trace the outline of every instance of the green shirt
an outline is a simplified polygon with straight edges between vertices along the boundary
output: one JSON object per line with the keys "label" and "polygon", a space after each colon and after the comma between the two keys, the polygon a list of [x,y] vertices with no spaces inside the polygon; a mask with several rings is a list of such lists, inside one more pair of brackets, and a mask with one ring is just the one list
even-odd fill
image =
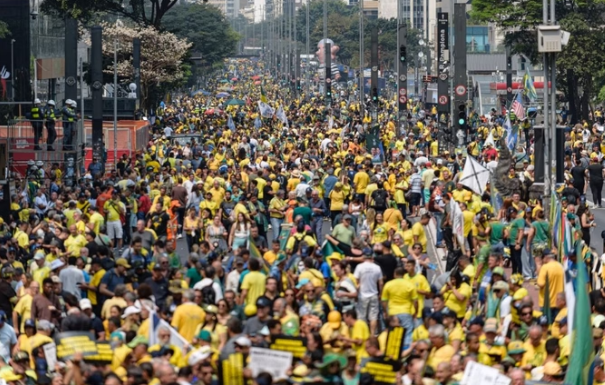
{"label": "green shirt", "polygon": [[505,225],[498,221],[493,221],[489,223],[491,227],[490,238],[490,242],[493,246],[494,245],[502,241],[504,236],[504,233]]}
{"label": "green shirt", "polygon": [[312,215],[313,213],[310,207],[306,206],[302,206],[304,207],[296,207],[293,212],[293,218],[295,218],[299,215],[303,217],[303,221],[306,225],[310,225],[311,223]]}
{"label": "green shirt", "polygon": [[533,226],[535,230],[535,234],[533,239],[533,243],[537,242],[540,243],[545,243],[549,241],[549,226],[548,222],[544,221],[541,221],[537,220],[532,223],[532,228]]}
{"label": "green shirt", "polygon": [[352,245],[355,233],[353,227],[351,226],[346,227],[342,224],[337,224],[334,228],[331,235],[339,241],[344,243],[348,245]]}
{"label": "green shirt", "polygon": [[518,232],[523,230],[525,224],[525,220],[522,218],[517,218],[510,224],[509,237],[509,246],[514,246],[516,242],[518,236]]}
{"label": "green shirt", "polygon": [[186,277],[190,278],[190,280],[189,287],[193,289],[194,285],[202,280],[202,278],[199,272],[195,267],[192,267],[188,269],[186,273]]}

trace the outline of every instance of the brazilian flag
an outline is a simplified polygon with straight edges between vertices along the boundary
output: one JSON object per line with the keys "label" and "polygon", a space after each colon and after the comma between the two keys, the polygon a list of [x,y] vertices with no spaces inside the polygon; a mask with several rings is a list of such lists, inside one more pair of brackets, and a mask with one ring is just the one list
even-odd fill
{"label": "brazilian flag", "polygon": [[345,257],[344,252],[330,242],[326,240],[323,245],[322,248],[322,254],[324,258],[324,260],[333,259],[341,260]]}

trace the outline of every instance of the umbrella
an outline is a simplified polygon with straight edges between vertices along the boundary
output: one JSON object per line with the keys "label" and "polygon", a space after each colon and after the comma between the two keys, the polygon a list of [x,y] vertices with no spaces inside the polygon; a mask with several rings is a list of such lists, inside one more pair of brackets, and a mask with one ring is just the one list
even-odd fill
{"label": "umbrella", "polygon": [[262,81],[258,80],[254,82],[255,85],[259,85],[262,83],[260,82]]}
{"label": "umbrella", "polygon": [[211,94],[210,92],[200,89],[191,93],[191,96],[195,96],[196,95],[201,94],[205,96],[207,96]]}
{"label": "umbrella", "polygon": [[230,80],[235,81],[239,80],[238,79],[237,77],[234,77]]}
{"label": "umbrella", "polygon": [[206,110],[204,113],[205,115],[220,114],[222,113],[222,111],[218,109],[211,108],[211,109]]}
{"label": "umbrella", "polygon": [[227,92],[219,92],[216,96],[220,98],[228,97],[229,95],[229,93]]}
{"label": "umbrella", "polygon": [[231,99],[225,104],[228,106],[241,106],[245,105],[245,102],[243,100],[239,99]]}
{"label": "umbrella", "polygon": [[253,80],[259,80],[261,78],[260,75],[255,75],[250,78]]}

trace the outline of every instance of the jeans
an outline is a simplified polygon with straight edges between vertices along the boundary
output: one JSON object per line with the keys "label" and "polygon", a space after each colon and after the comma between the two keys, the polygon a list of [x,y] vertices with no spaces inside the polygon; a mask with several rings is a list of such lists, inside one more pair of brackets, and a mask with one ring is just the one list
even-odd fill
{"label": "jeans", "polygon": [[63,150],[70,151],[72,150],[72,143],[74,131],[74,123],[72,122],[64,122],[63,125]]}
{"label": "jeans", "polygon": [[37,146],[39,145],[39,141],[42,135],[42,132],[43,126],[42,122],[36,121],[31,123],[33,129],[34,137],[34,145]]}
{"label": "jeans", "polygon": [[316,234],[318,245],[322,245],[324,238],[322,232],[323,228],[324,218],[322,217],[313,217],[312,224],[311,222],[312,231]]}
{"label": "jeans", "polygon": [[412,342],[412,336],[415,325],[414,318],[412,314],[407,314],[403,313],[405,314],[400,314],[396,315],[399,320],[399,324],[405,329],[404,332],[405,332],[403,346],[402,351],[408,349]]}
{"label": "jeans", "polygon": [[278,240],[281,230],[281,225],[285,219],[281,218],[276,218],[270,217],[270,221],[272,228],[273,236],[273,240]]}
{"label": "jeans", "polygon": [[436,234],[437,232],[436,239],[436,245],[438,245],[442,243],[443,239],[443,232],[441,229],[441,223],[443,219],[443,213],[439,212],[434,212],[430,213],[434,216],[436,223]]}
{"label": "jeans", "polygon": [[55,123],[54,121],[47,121],[46,124],[47,131],[48,135],[47,139],[47,143],[48,147],[53,145],[55,141],[57,136],[56,132]]}

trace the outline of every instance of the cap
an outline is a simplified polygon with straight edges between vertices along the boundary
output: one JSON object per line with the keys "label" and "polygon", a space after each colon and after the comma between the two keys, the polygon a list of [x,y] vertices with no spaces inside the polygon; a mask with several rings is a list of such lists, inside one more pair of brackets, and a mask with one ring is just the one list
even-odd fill
{"label": "cap", "polygon": [[244,265],[245,263],[244,259],[241,257],[236,257],[235,260],[235,265]]}
{"label": "cap", "polygon": [[236,345],[240,346],[241,347],[249,347],[251,346],[251,342],[249,338],[244,336],[240,336],[234,341]]}
{"label": "cap", "polygon": [[346,214],[343,216],[343,220],[352,220],[352,216],[350,214]]}
{"label": "cap", "polygon": [[115,331],[111,333],[110,337],[110,341],[124,341],[125,339],[125,333],[121,331]]}
{"label": "cap", "polygon": [[503,276],[504,276],[504,271],[503,267],[499,266],[498,266],[494,268],[492,272],[492,276],[493,274],[497,274]]}
{"label": "cap", "polygon": [[547,248],[548,249],[544,249],[542,253],[543,257],[549,256],[553,256],[554,255],[551,249]]}
{"label": "cap", "polygon": [[304,285],[308,284],[311,281],[307,278],[302,278],[304,279],[300,279],[295,288],[297,289],[301,289]]}
{"label": "cap", "polygon": [[134,338],[127,346],[132,349],[136,348],[137,346],[142,344],[144,345],[148,345],[149,343],[148,339],[146,337],[142,336],[138,336]]}
{"label": "cap", "polygon": [[28,353],[24,351],[18,351],[12,356],[13,361],[18,361],[16,362],[23,361],[29,361],[30,358]]}
{"label": "cap", "polygon": [[45,255],[43,251],[37,251],[34,256],[34,260],[43,260],[45,259]]}
{"label": "cap", "polygon": [[210,304],[203,306],[203,310],[208,313],[215,314],[219,313],[218,312],[218,309],[216,305]]}
{"label": "cap", "polygon": [[492,286],[493,290],[501,290],[508,291],[509,289],[509,287],[507,283],[503,281],[498,281]]}
{"label": "cap", "polygon": [[470,321],[470,325],[477,325],[483,327],[485,323],[483,319],[483,317],[479,316],[474,316]]}
{"label": "cap", "polygon": [[53,283],[62,283],[62,281],[61,281],[60,277],[56,276],[53,276],[51,279]]}
{"label": "cap", "polygon": [[340,312],[335,310],[334,310],[330,312],[329,312],[328,316],[327,321],[331,328],[335,330],[340,328],[341,326],[342,317]]}
{"label": "cap", "polygon": [[373,256],[373,250],[371,248],[367,247],[362,250],[363,256],[365,258],[372,258]]}
{"label": "cap", "polygon": [[256,301],[256,305],[257,309],[260,308],[269,307],[271,306],[271,302],[267,297],[261,296]]}
{"label": "cap", "polygon": [[521,354],[525,353],[526,350],[522,341],[512,341],[508,344],[507,351],[508,349],[508,354]]}
{"label": "cap", "polygon": [[116,261],[116,266],[122,266],[126,268],[131,268],[131,267],[128,263],[128,261],[124,258],[118,258]]}
{"label": "cap", "polygon": [[188,362],[189,366],[194,366],[205,360],[206,360],[211,356],[212,352],[211,348],[209,346],[205,346],[193,352],[192,352],[188,359]]}
{"label": "cap", "polygon": [[164,269],[160,263],[155,263],[153,266],[153,270],[164,270]]}
{"label": "cap", "polygon": [[495,333],[497,333],[498,329],[498,323],[496,319],[494,318],[488,318],[485,322],[484,328],[484,332],[486,333],[490,332]]}
{"label": "cap", "polygon": [[31,319],[27,319],[24,324],[24,328],[30,327],[35,328],[36,326],[35,321]]}
{"label": "cap", "polygon": [[199,331],[198,338],[198,339],[207,342],[211,342],[212,338],[212,336],[210,332],[207,330],[203,329]]}
{"label": "cap", "polygon": [[122,318],[124,319],[131,315],[140,313],[141,311],[140,309],[135,306],[128,306],[124,311]]}
{"label": "cap", "polygon": [[441,315],[444,317],[456,318],[457,317],[456,313],[447,307],[446,307],[441,310]]}
{"label": "cap", "polygon": [[49,267],[51,271],[59,268],[63,266],[64,266],[64,262],[62,261],[63,260],[57,259],[51,262]]}
{"label": "cap", "polygon": [[545,362],[543,369],[543,373],[546,375],[554,376],[558,376],[563,375],[563,372],[561,367],[558,363],[554,362],[547,362],[546,364]]}
{"label": "cap", "polygon": [[79,303],[80,307],[81,310],[92,309],[92,307],[91,300],[86,298],[82,299],[81,299]]}

